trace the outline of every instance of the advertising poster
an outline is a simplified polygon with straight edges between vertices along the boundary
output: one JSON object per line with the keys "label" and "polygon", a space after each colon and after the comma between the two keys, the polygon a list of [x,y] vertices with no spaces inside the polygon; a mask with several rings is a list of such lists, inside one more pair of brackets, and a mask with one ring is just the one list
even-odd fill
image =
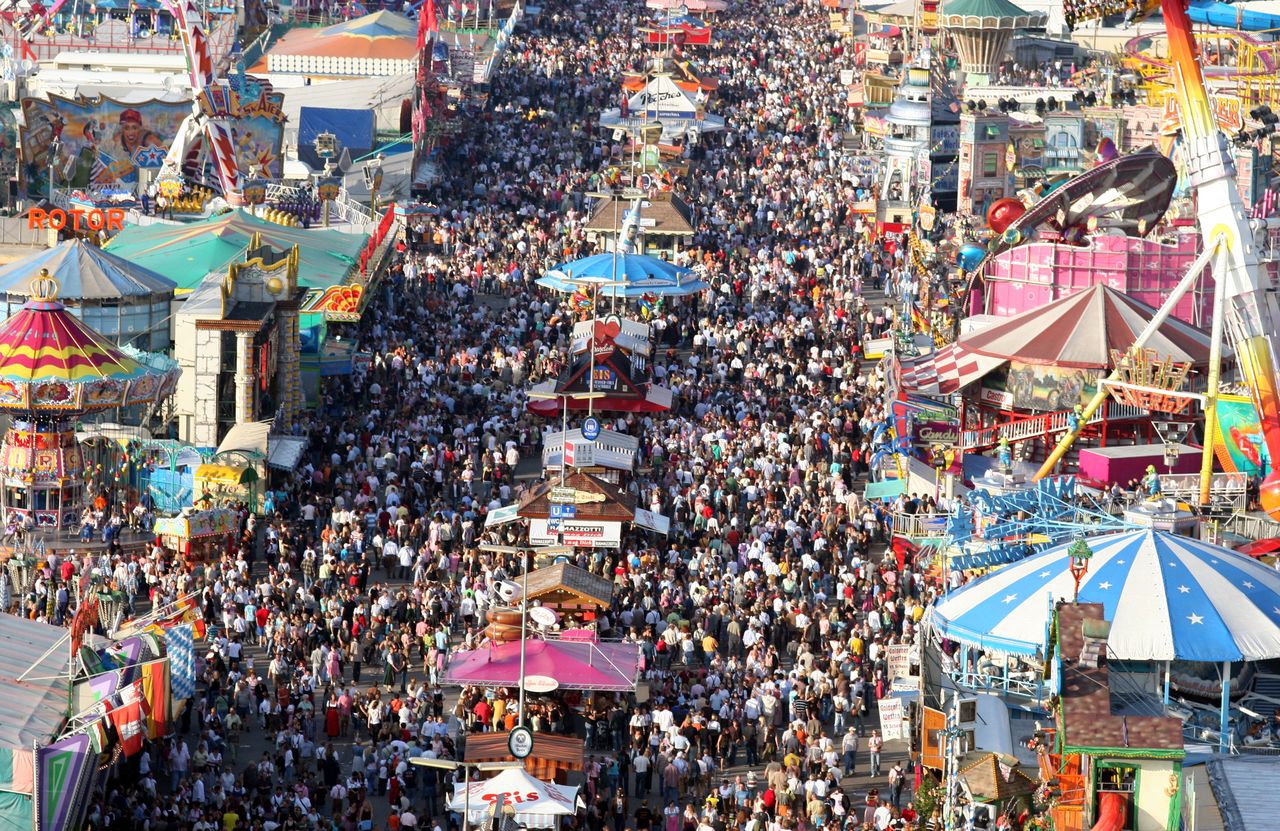
{"label": "advertising poster", "polygon": [[246,175],[255,164],[258,176],[270,179],[277,179],[281,177],[281,146],[283,135],[283,123],[268,115],[256,115],[252,117],[231,122],[230,127],[240,169]]}
{"label": "advertising poster", "polygon": [[1217,404],[1218,422],[1218,434],[1214,436],[1214,451],[1225,472],[1263,475],[1271,470],[1271,462],[1256,409],[1250,399],[1243,396],[1225,395],[1220,397]]}
{"label": "advertising poster", "polygon": [[1003,365],[993,370],[983,377],[979,390],[979,398],[983,403],[996,405],[1002,408],[1011,408],[1013,404],[1013,397],[1008,388],[1008,369]]}
{"label": "advertising poster", "polygon": [[1014,361],[1010,363],[1006,385],[1014,408],[1045,411],[1059,411],[1072,409],[1077,404],[1086,404],[1096,392],[1099,374],[1098,370],[1090,370],[1026,364]]}
{"label": "advertising poster", "polygon": [[[24,162],[23,179],[28,195],[48,193],[50,170],[58,188],[99,189],[136,184],[138,177],[134,154],[147,147],[168,149],[185,117],[192,111],[189,102],[167,102],[155,100],[129,104],[107,98],[74,100],[52,95],[49,101],[29,98],[22,101],[25,125],[21,135]],[[59,144],[57,158],[50,159],[49,148],[56,136]]]}
{"label": "advertising poster", "polygon": [[886,742],[905,739],[907,735],[907,730],[904,724],[905,710],[902,698],[894,697],[881,698],[877,705],[880,723],[881,738]]}

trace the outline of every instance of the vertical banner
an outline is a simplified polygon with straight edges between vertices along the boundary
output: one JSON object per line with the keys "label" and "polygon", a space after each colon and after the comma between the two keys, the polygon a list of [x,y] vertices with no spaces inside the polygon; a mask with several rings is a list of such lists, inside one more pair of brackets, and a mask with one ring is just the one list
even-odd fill
{"label": "vertical banner", "polygon": [[194,633],[192,624],[184,623],[168,630],[165,634],[166,651],[170,664],[172,694],[174,700],[184,700],[194,697],[196,689],[194,643]]}
{"label": "vertical banner", "polygon": [[94,767],[93,754],[89,737],[83,734],[77,734],[35,750],[35,779],[33,792],[34,798],[35,831],[60,831],[78,826],[84,803],[83,798]]}
{"label": "vertical banner", "polygon": [[904,726],[905,712],[903,699],[894,697],[885,697],[878,702],[878,711],[880,723],[881,736],[886,741],[900,740],[906,738],[907,732]]}
{"label": "vertical banner", "polygon": [[167,657],[143,664],[141,670],[145,699],[151,709],[147,716],[148,738],[155,739],[167,734],[169,721],[171,720],[169,659]]}

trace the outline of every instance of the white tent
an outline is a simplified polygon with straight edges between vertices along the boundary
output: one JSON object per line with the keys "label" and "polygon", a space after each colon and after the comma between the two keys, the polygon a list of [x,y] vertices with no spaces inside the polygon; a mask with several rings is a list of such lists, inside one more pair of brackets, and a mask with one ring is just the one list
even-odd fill
{"label": "white tent", "polygon": [[627,102],[628,113],[624,114],[617,108],[604,111],[600,118],[600,125],[606,129],[634,131],[647,124],[659,123],[663,129],[663,141],[674,141],[686,136],[721,130],[726,124],[721,117],[704,113],[699,94],[685,92],[669,75],[655,75],[649,80],[644,89],[632,95]]}
{"label": "white tent", "polygon": [[629,110],[637,114],[643,114],[651,118],[695,119],[700,104],[693,96],[682,89],[667,75],[656,75],[649,80],[644,89],[632,95],[628,101]]}
{"label": "white tent", "polygon": [[449,806],[451,811],[460,814],[467,809],[471,823],[480,823],[497,811],[504,811],[509,804],[514,810],[518,821],[526,826],[536,828],[550,828],[555,826],[557,817],[576,813],[578,787],[567,787],[539,781],[522,768],[509,768],[490,780],[470,782],[468,796],[462,784],[455,785],[454,794]]}

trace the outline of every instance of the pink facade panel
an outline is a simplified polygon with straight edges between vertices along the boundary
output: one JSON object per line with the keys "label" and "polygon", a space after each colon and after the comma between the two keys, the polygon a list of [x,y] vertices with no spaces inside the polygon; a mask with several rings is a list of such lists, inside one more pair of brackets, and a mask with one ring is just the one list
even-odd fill
{"label": "pink facade panel", "polygon": [[[1001,253],[985,267],[985,294],[974,299],[974,312],[1007,317],[1032,309],[1100,283],[1127,294],[1157,309],[1191,266],[1199,252],[1198,235],[1188,233],[1179,235],[1172,245],[1145,239],[1106,235],[1095,236],[1087,247],[1048,242],[1031,242]],[[1212,281],[1207,273],[1175,306],[1173,315],[1193,325],[1207,326],[1212,310]]]}

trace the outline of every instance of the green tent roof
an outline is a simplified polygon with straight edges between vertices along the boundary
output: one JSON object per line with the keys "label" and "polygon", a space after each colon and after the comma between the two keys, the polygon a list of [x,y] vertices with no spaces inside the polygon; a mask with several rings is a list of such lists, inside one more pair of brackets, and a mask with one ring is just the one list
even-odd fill
{"label": "green tent roof", "polygon": [[984,17],[1010,18],[1015,17],[1034,17],[1035,15],[1019,7],[1008,0],[951,0],[943,5],[943,13],[947,15],[958,15]]}
{"label": "green tent roof", "polygon": [[263,242],[280,251],[297,245],[299,249],[299,285],[310,288],[326,288],[344,283],[357,266],[360,252],[369,237],[364,234],[352,234],[334,230],[290,228],[254,216],[242,208],[224,214],[190,223],[126,227],[108,243],[105,250],[137,265],[147,268],[173,281],[178,295],[189,293],[211,272],[224,272],[228,265],[241,259],[255,232],[261,232]]}

